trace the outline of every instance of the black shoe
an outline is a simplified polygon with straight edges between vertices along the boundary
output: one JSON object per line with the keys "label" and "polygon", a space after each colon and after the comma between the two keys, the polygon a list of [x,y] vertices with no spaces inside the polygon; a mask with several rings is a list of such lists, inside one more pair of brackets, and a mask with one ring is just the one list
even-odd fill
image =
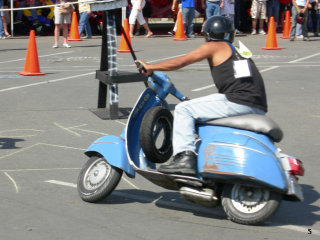
{"label": "black shoe", "polygon": [[178,174],[195,176],[196,174],[196,160],[197,158],[195,153],[191,151],[184,151],[174,156],[172,163],[171,163],[167,165],[161,165],[158,169],[159,172],[170,174]]}

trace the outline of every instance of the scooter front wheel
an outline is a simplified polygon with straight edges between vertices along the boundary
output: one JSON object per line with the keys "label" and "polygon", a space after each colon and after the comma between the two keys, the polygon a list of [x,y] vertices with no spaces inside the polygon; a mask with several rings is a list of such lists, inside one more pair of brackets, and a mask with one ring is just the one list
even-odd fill
{"label": "scooter front wheel", "polygon": [[276,212],[279,207],[282,200],[282,197],[280,193],[274,192],[264,188],[247,186],[236,184],[234,185],[225,185],[222,196],[222,205],[224,209],[230,220],[241,224],[250,225],[255,225],[259,224],[263,222],[269,218]]}
{"label": "scooter front wheel", "polygon": [[82,200],[89,202],[95,202],[100,201],[106,198],[115,188],[118,184],[121,178],[123,171],[120,169],[110,165],[103,157],[93,156],[86,163],[83,167],[79,174],[77,186],[78,192]]}

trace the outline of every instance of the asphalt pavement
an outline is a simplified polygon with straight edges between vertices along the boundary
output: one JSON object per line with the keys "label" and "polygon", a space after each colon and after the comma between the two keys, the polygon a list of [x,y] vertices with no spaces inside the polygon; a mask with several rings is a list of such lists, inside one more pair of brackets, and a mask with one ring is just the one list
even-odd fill
{"label": "asphalt pavement", "polygon": [[[277,213],[262,226],[247,226],[236,224],[228,220],[221,208],[206,208],[184,201],[179,193],[160,188],[139,176],[134,179],[124,176],[116,189],[105,201],[95,204],[84,203],[77,194],[76,183],[80,169],[87,160],[84,151],[96,139],[105,135],[119,135],[126,124],[126,119],[102,120],[90,111],[97,107],[99,82],[95,77],[95,71],[100,69],[101,47],[101,37],[97,36],[91,39],[69,42],[72,48],[61,48],[53,49],[53,36],[36,37],[36,42],[40,71],[46,74],[41,76],[25,76],[18,74],[25,69],[25,60],[29,37],[19,37],[0,41],[0,239],[42,239],[79,239],[118,239],[273,239],[320,239],[320,179],[319,174],[320,136],[320,86],[319,82],[320,52],[319,48],[320,38],[311,38],[310,43],[297,39],[293,43],[277,34],[277,44],[280,50],[262,50],[266,43],[267,35],[237,35],[235,41],[235,45],[240,39],[253,53],[253,58],[262,74],[265,82],[269,106],[268,116],[274,119],[281,127],[284,133],[284,139],[278,145],[283,151],[301,159],[306,169],[305,175],[299,179],[306,199],[302,202],[291,202],[283,201]],[[202,36],[186,41],[173,41],[171,36],[162,35],[147,39],[142,36],[131,38],[137,58],[152,63],[182,55],[204,42]],[[191,98],[202,96],[217,91],[213,84],[207,64],[204,60],[168,74],[178,89]],[[131,108],[145,86],[140,82],[119,84],[119,108]],[[137,72],[130,53],[118,53],[117,60],[119,70]],[[168,101],[173,106],[178,102],[169,96]]]}

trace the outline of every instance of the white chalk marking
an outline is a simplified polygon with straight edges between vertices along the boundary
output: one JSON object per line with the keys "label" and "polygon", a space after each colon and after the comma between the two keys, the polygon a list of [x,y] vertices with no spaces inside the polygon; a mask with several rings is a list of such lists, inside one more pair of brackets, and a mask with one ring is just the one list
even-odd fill
{"label": "white chalk marking", "polygon": [[203,87],[191,90],[195,92],[204,90],[215,87],[215,84],[213,84]]}
{"label": "white chalk marking", "polygon": [[[94,131],[85,129],[78,128],[81,126],[75,126],[73,127],[69,127],[69,129],[77,129],[75,130],[91,133],[93,133],[106,136],[106,135],[110,135],[109,134],[101,132]],[[80,125],[83,126],[88,125],[86,124],[82,124],[84,125]]]}
{"label": "white chalk marking", "polygon": [[122,177],[122,179],[134,188],[138,190],[141,189],[135,185],[129,181],[129,180],[124,177]]}
{"label": "white chalk marking", "polygon": [[82,136],[78,133],[69,129],[69,128],[64,127],[61,125],[55,122],[54,121],[54,125],[55,125],[60,128],[76,136],[80,137]]}
{"label": "white chalk marking", "polygon": [[12,129],[10,130],[6,130],[0,131],[0,137],[4,137],[17,138],[28,137],[37,136],[35,135],[23,135],[19,136],[15,135],[1,135],[1,133],[13,132],[22,131],[31,131],[40,132],[44,132],[44,130],[30,129]]}
{"label": "white chalk marking", "polygon": [[73,147],[61,145],[52,144],[44,143],[39,143],[39,145],[43,145],[48,146],[61,148],[68,149],[78,150],[85,151],[88,149],[86,149]]}
{"label": "white chalk marking", "polygon": [[42,169],[8,169],[0,170],[0,172],[20,172],[37,171],[53,171],[70,170],[79,170],[82,168],[46,168]]}
{"label": "white chalk marking", "polygon": [[261,70],[260,69],[260,73],[272,70],[280,67],[281,66],[271,66],[271,67]]}
{"label": "white chalk marking", "polygon": [[78,186],[75,184],[66,182],[54,180],[49,180],[45,181],[45,182],[54,184],[59,185],[71,187],[75,188]]}
{"label": "white chalk marking", "polygon": [[77,75],[72,76],[58,79],[54,80],[44,81],[30,84],[18,86],[4,89],[1,89],[0,92],[5,92],[19,89],[24,88],[40,85],[51,83],[60,82],[58,81],[63,81],[67,80],[81,77],[95,74],[95,72],[92,72],[88,73]]}
{"label": "white chalk marking", "polygon": [[[51,56],[64,54],[71,53],[74,51],[70,51],[68,52],[64,52],[52,54],[38,56],[38,58]],[[20,61],[24,61],[26,59],[24,58],[20,58],[22,59],[18,59],[6,61],[0,62],[0,64],[3,63],[8,63]]]}
{"label": "white chalk marking", "polygon": [[114,121],[120,124],[126,126],[127,124],[128,123],[124,123],[118,120],[116,120]]}
{"label": "white chalk marking", "polygon": [[301,58],[288,62],[290,63],[296,63],[304,60],[307,59],[320,55],[320,53],[316,53],[316,54],[311,55]]}
{"label": "white chalk marking", "polygon": [[10,180],[13,184],[15,188],[17,194],[18,192],[19,194],[19,190],[18,186],[13,178],[6,172],[3,173],[10,179]]}
{"label": "white chalk marking", "polygon": [[26,147],[12,153],[6,155],[0,156],[0,159],[5,159],[3,158],[9,157],[15,154],[23,152],[40,144],[41,143],[37,143],[28,147]]}
{"label": "white chalk marking", "polygon": [[37,143],[35,144],[24,148],[14,152],[6,155],[0,156],[0,159],[3,159],[9,157],[18,153],[20,153],[32,148],[39,145],[43,145],[47,146],[56,147],[67,149],[71,149],[76,150],[86,151],[86,149],[79,148],[66,146],[52,144],[44,143]]}

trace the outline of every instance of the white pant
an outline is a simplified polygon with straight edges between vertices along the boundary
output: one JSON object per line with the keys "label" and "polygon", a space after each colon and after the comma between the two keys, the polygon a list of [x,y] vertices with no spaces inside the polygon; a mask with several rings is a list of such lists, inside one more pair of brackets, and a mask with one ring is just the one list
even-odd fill
{"label": "white pant", "polygon": [[145,0],[143,0],[142,5],[142,7],[141,11],[138,11],[138,6],[139,8],[140,1],[137,1],[133,2],[133,4],[131,12],[129,18],[129,24],[135,25],[137,19],[140,25],[144,25],[146,22],[143,15],[142,10],[145,5]]}

